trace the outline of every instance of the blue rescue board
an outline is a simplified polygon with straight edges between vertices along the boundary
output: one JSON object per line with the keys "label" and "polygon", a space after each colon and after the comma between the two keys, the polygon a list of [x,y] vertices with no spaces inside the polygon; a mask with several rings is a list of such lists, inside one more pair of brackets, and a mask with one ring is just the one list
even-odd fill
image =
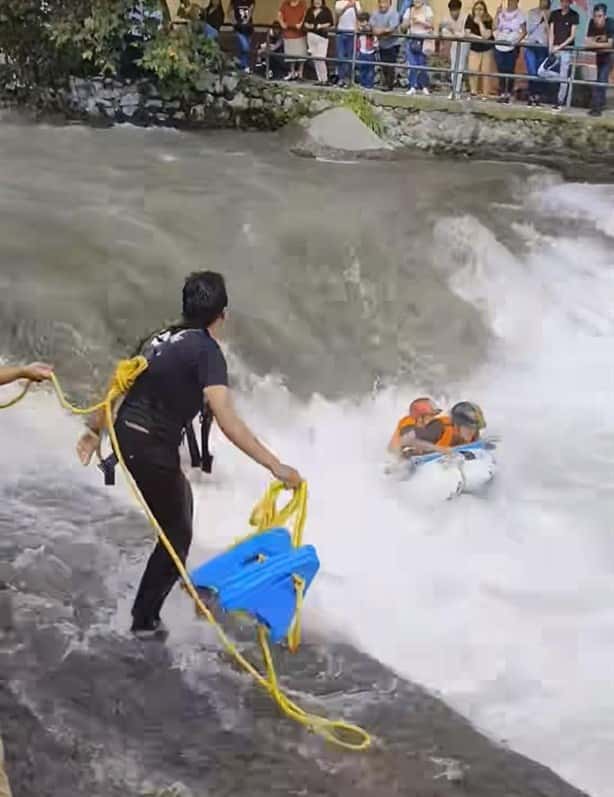
{"label": "blue rescue board", "polygon": [[243,611],[249,613],[269,629],[271,640],[276,643],[286,636],[295,614],[297,596],[294,576],[300,577],[305,583],[303,594],[307,591],[320,566],[315,548],[310,545],[294,548],[289,531],[283,528],[276,528],[254,535],[192,571],[190,576],[196,588],[206,588],[216,591],[220,608],[226,611]]}

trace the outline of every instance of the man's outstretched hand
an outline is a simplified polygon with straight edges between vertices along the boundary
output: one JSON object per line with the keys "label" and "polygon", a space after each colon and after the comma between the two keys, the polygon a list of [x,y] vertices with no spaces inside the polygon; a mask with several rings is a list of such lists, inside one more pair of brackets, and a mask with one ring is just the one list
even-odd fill
{"label": "man's outstretched hand", "polygon": [[21,369],[20,376],[21,378],[36,382],[40,382],[51,378],[51,375],[53,371],[53,366],[40,362],[36,362],[25,366]]}
{"label": "man's outstretched hand", "polygon": [[83,466],[87,466],[90,462],[94,454],[98,449],[100,445],[100,437],[94,431],[88,430],[82,434],[77,444],[76,449],[79,460]]}
{"label": "man's outstretched hand", "polygon": [[272,467],[271,471],[274,477],[283,483],[288,489],[296,489],[299,487],[303,480],[300,474],[297,470],[290,466],[279,463]]}

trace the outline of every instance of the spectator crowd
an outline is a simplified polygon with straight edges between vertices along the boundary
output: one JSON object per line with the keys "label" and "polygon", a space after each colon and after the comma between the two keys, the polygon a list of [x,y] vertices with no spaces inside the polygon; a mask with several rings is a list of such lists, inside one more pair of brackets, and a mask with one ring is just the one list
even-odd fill
{"label": "spectator crowd", "polygon": [[[331,8],[325,0],[282,0],[276,20],[270,27],[266,42],[257,49],[256,69],[268,72],[268,77],[290,81],[304,79],[306,64],[310,64],[317,84],[345,87],[354,82],[365,88],[391,91],[400,86],[410,95],[431,93],[431,75],[447,72],[450,98],[486,99],[496,94],[500,104],[523,99],[532,107],[550,102],[556,111],[567,103],[570,73],[574,63],[574,46],[594,54],[579,60],[595,63],[597,83],[607,83],[614,63],[614,18],[608,17],[605,3],[596,2],[585,36],[579,33],[580,17],[569,0],[559,0],[560,8],[551,10],[551,0],[541,0],[527,14],[519,8],[518,0],[503,0],[493,15],[487,4],[492,0],[476,0],[464,9],[462,0],[448,0],[448,13],[437,25],[428,0],[400,0],[398,9],[390,0],[378,0],[377,9],[370,13],[361,7],[361,0],[336,0]],[[225,21],[234,29],[240,68],[250,72],[256,0],[231,0],[225,12],[221,0],[210,0],[210,4],[197,12],[204,36],[217,38]],[[600,116],[606,105],[606,87],[595,85],[592,89],[590,115]]]}

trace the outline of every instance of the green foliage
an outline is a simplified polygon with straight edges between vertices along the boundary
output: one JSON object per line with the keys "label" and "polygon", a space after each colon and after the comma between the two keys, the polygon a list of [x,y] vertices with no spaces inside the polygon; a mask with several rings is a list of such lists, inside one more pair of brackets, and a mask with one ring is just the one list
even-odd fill
{"label": "green foliage", "polygon": [[359,119],[377,135],[382,136],[384,131],[382,123],[378,117],[373,105],[365,94],[357,88],[353,88],[344,95],[342,104],[353,111]]}
{"label": "green foliage", "polygon": [[130,32],[131,26],[130,14],[133,4],[132,0],[100,0],[80,4],[79,12],[75,13],[71,8],[58,8],[49,28],[50,39],[60,52],[67,49],[76,51],[82,62],[91,65],[93,70],[104,75],[113,75],[117,73],[126,38]]}
{"label": "green foliage", "polygon": [[141,66],[156,77],[162,91],[170,96],[185,96],[192,93],[204,70],[221,72],[223,68],[223,58],[217,43],[210,39],[205,39],[196,26],[186,25],[167,32],[163,28],[146,44],[143,56],[140,61]]}
{"label": "green foliage", "polygon": [[28,84],[42,80],[47,80],[53,70],[54,60],[53,47],[47,29],[48,13],[41,5],[40,0],[0,0],[0,47],[5,59],[4,72],[8,78],[15,78],[20,84]]}
{"label": "green foliage", "polygon": [[95,75],[114,76],[137,64],[159,80],[163,90],[176,92],[178,96],[187,94],[204,70],[222,67],[220,50],[215,43],[205,39],[196,19],[189,19],[188,24],[173,30],[169,24],[170,16],[166,0],[0,0],[0,51],[5,55],[7,64],[0,76],[0,84],[9,82],[26,93],[49,87],[56,88],[66,85],[69,76],[88,77]]}

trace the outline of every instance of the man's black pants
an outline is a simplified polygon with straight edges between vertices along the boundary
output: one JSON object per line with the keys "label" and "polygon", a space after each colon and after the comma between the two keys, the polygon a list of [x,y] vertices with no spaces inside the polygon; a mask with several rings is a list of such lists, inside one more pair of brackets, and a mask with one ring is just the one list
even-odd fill
{"label": "man's black pants", "polygon": [[[192,538],[193,518],[193,499],[191,487],[180,467],[178,452],[151,441],[149,434],[128,427],[120,419],[116,427],[121,450],[127,465],[149,507],[183,563],[186,561]],[[133,628],[149,628],[159,620],[162,605],[179,577],[177,569],[162,544],[158,542],[149,559],[140,583],[132,610]]]}
{"label": "man's black pants", "polygon": [[380,61],[388,66],[382,66],[382,70],[385,88],[393,89],[396,81],[396,66],[399,53],[399,49],[398,45],[393,47],[385,48],[380,48]]}

